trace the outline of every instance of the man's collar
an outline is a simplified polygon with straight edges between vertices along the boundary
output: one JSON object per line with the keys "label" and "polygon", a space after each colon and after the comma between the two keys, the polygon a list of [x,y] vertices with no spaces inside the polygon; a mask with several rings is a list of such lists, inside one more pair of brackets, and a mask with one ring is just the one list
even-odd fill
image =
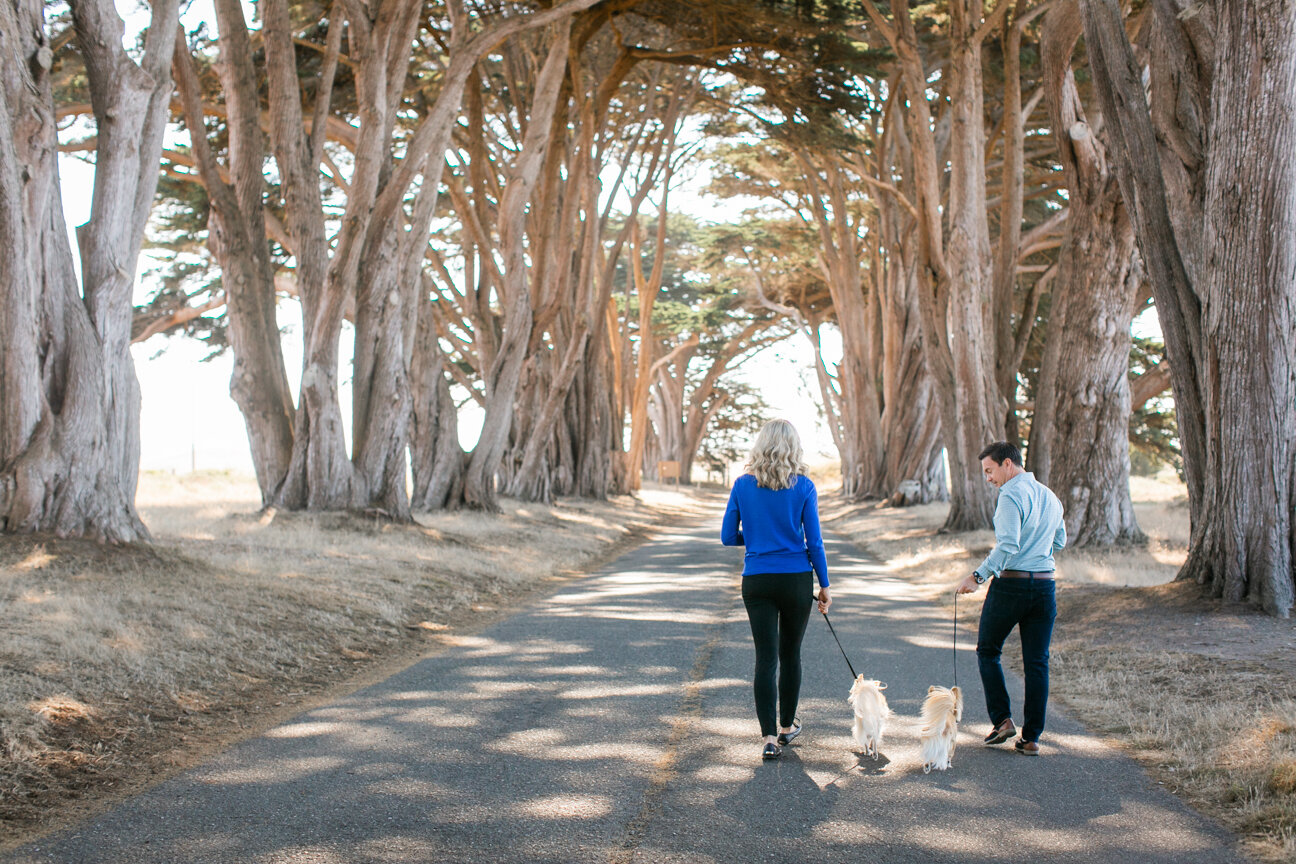
{"label": "man's collar", "polygon": [[1032,472],[1028,471],[1023,471],[1007,481],[1001,486],[1001,489],[1005,489],[1016,483],[1023,478],[1029,477],[1032,480],[1034,480],[1034,476]]}

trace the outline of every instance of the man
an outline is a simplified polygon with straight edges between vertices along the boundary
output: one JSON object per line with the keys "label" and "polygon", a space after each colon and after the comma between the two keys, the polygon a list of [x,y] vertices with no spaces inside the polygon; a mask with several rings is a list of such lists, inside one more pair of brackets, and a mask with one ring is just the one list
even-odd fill
{"label": "man", "polygon": [[1048,690],[1049,647],[1056,613],[1053,553],[1066,545],[1062,506],[1057,496],[1023,468],[1020,451],[1011,443],[997,442],[987,447],[979,454],[986,480],[1000,490],[993,521],[997,544],[983,563],[957,587],[958,594],[974,593],[985,582],[991,581],[980,617],[977,652],[980,675],[993,728],[984,740],[987,745],[1001,744],[1017,733],[1011,715],[1011,707],[1000,659],[1003,644],[1015,625],[1019,629],[1025,675],[1025,700],[1023,726],[1014,748],[1026,755],[1039,755],[1038,740],[1044,728]]}

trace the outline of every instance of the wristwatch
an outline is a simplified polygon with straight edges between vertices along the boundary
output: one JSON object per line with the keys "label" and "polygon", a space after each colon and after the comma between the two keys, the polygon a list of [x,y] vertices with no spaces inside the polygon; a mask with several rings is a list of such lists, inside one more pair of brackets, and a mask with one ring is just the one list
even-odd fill
{"label": "wristwatch", "polygon": [[989,579],[989,576],[983,575],[976,571],[974,571],[972,575],[975,581],[978,585],[983,584]]}

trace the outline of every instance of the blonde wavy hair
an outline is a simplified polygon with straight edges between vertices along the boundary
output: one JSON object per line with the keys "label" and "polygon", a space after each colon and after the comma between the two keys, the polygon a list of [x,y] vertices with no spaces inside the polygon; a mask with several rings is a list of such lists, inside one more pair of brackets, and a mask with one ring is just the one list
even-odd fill
{"label": "blonde wavy hair", "polygon": [[766,423],[759,432],[745,467],[756,477],[758,486],[778,490],[791,488],[797,476],[807,474],[808,470],[803,458],[803,451],[799,436],[792,424],[786,420],[776,419]]}

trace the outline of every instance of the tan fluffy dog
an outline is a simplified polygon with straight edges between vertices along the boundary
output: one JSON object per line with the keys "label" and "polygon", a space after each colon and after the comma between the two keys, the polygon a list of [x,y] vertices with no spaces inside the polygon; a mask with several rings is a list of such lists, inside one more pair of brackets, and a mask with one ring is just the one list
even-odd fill
{"label": "tan fluffy dog", "polygon": [[867,679],[861,674],[854,681],[847,700],[854,710],[853,737],[860,748],[875,760],[879,758],[878,750],[887,721],[892,713],[882,692],[887,686],[878,681]]}
{"label": "tan fluffy dog", "polygon": [[947,770],[952,764],[958,723],[961,718],[963,703],[961,691],[957,686],[950,688],[931,686],[921,708],[921,717],[923,724],[920,735],[924,774],[934,770]]}

